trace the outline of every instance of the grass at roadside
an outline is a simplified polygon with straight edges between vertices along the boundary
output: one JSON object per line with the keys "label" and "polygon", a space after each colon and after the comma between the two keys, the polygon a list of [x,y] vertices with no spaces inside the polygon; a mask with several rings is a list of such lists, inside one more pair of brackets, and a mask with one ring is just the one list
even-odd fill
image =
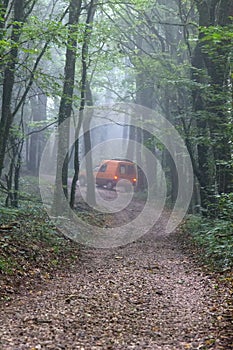
{"label": "grass at roadside", "polygon": [[221,350],[233,349],[233,336],[232,332],[233,316],[233,231],[233,224],[232,220],[229,220],[229,212],[228,210],[225,218],[212,220],[195,215],[189,215],[182,227],[181,238],[184,243],[184,247],[185,251],[189,252],[202,263],[204,268],[208,270],[208,274],[213,277],[215,283],[214,287],[216,290],[216,304],[211,311],[215,321],[215,325],[217,332],[216,336],[219,340],[218,349]]}
{"label": "grass at roadside", "polygon": [[201,249],[202,253],[201,255],[204,262],[211,266],[215,269],[220,270],[229,269],[233,267],[233,224],[231,221],[223,220],[218,219],[214,220],[207,219],[200,216],[194,215],[189,215],[183,227],[183,228],[190,236],[195,244]]}
{"label": "grass at roadside", "polygon": [[32,203],[28,203],[23,205],[20,209],[9,209],[2,207],[0,211],[1,218],[0,225],[0,281],[0,299],[4,300],[11,297],[13,294],[18,292],[20,286],[26,283],[29,285],[34,281],[48,278],[52,278],[54,271],[68,266],[72,266],[79,257],[79,248],[78,244],[69,240],[58,232],[40,204]]}

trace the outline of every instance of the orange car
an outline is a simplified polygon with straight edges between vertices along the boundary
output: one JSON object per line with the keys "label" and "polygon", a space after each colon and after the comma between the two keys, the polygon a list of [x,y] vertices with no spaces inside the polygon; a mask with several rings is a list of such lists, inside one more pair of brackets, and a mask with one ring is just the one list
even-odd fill
{"label": "orange car", "polygon": [[[94,169],[94,173],[95,181],[97,186],[106,186],[106,188],[110,190],[116,185],[118,181],[123,180],[127,180],[133,184],[131,185],[136,185],[137,179],[137,170],[136,165],[132,162],[128,160],[120,159],[113,159],[107,160],[102,161],[99,167]],[[86,181],[86,176],[82,173],[79,178],[80,186],[85,185]]]}

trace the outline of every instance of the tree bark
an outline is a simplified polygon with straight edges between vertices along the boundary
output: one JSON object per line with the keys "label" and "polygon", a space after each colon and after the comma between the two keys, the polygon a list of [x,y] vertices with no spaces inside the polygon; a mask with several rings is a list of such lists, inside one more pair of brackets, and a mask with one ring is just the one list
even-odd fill
{"label": "tree bark", "polygon": [[[196,114],[196,122],[199,133],[199,142],[197,146],[199,166],[199,170],[197,174],[201,189],[201,206],[208,211],[210,215],[216,215],[215,209],[215,196],[217,193],[228,192],[232,189],[230,185],[232,182],[232,174],[229,170],[229,162],[231,158],[231,148],[229,140],[229,134],[227,130],[229,123],[229,113],[226,108],[230,93],[226,80],[230,77],[228,63],[230,46],[223,42],[214,54],[214,48],[209,40],[205,40],[205,32],[201,29],[199,33],[199,40],[194,51],[192,61],[193,70],[192,73],[192,79],[197,83],[197,87],[193,90],[193,109]],[[232,15],[233,6],[232,1],[226,0],[212,0],[208,2],[203,0],[196,2],[199,14],[199,26],[203,28],[207,28],[211,26],[222,26],[226,27],[230,22],[229,16]],[[208,90],[203,90],[200,86],[204,83],[209,86]],[[207,76],[203,78],[206,72]]]}
{"label": "tree bark", "polygon": [[[64,78],[63,91],[59,109],[58,122],[59,126],[64,122],[70,118],[72,110],[73,97],[75,73],[76,53],[77,47],[77,29],[75,26],[78,24],[82,0],[70,0],[69,13],[69,19],[68,23],[69,27],[69,33],[66,52],[66,56],[64,74]],[[63,127],[58,129],[58,145],[57,158],[56,181],[54,196],[54,206],[53,208],[55,216],[62,215],[64,214],[64,208],[66,207],[66,203],[63,197],[63,192],[67,200],[68,198],[68,167],[69,133],[69,124],[64,127],[64,123]]]}
{"label": "tree bark", "polygon": [[15,71],[17,63],[18,53],[18,45],[21,33],[19,23],[22,23],[24,19],[24,0],[14,0],[14,17],[13,19],[15,23],[12,27],[11,42],[15,43],[10,50],[8,63],[6,65],[4,71],[3,83],[2,104],[2,108],[0,124],[0,179],[4,166],[4,162],[6,150],[7,142],[9,137],[10,131],[11,126],[13,122],[13,118],[11,106],[13,89],[14,85],[15,77]]}
{"label": "tree bark", "polygon": [[71,192],[70,205],[72,209],[74,206],[76,183],[78,179],[79,169],[79,139],[78,141],[79,131],[82,123],[84,123],[84,141],[86,161],[87,183],[87,203],[93,206],[96,204],[95,197],[95,189],[93,175],[92,171],[93,167],[92,165],[91,148],[91,141],[89,128],[90,124],[90,120],[84,121],[85,117],[89,117],[88,115],[84,117],[84,111],[85,105],[93,105],[93,104],[90,86],[87,77],[88,64],[87,64],[89,44],[90,37],[92,30],[92,24],[96,10],[97,0],[91,0],[88,10],[84,35],[84,39],[82,49],[82,67],[81,90],[81,101],[79,111],[79,119],[77,128],[76,133],[75,150],[74,159],[74,168],[75,172],[72,181]]}
{"label": "tree bark", "polygon": [[[27,163],[27,167],[30,171],[32,175],[38,175],[40,161],[43,150],[44,141],[44,137],[43,132],[34,132],[30,137],[28,147],[29,145],[29,151]],[[47,98],[45,94],[39,89],[34,89],[35,95],[30,98],[31,110],[32,117],[31,118],[32,122],[37,122],[41,121],[46,120],[46,112]],[[38,127],[33,127],[33,129],[38,130]]]}

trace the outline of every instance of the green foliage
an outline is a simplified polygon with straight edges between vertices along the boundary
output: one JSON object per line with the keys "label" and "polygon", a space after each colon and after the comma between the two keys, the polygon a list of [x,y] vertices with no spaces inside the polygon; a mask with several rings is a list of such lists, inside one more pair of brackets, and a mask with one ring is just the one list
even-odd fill
{"label": "green foliage", "polygon": [[[39,17],[35,16],[31,16],[28,21],[24,26],[22,32],[22,40],[28,43],[29,41],[31,42],[37,43],[42,40],[44,42],[51,42],[55,43],[59,47],[64,46],[65,41],[67,36],[67,29],[62,22],[55,20],[46,20],[42,21]],[[27,47],[23,47],[26,51],[28,47],[27,43]],[[38,53],[38,49],[35,48],[36,52],[34,53]]]}
{"label": "green foliage", "polygon": [[1,278],[0,291],[0,300],[8,298],[8,294],[12,295],[13,291],[17,293],[19,285],[27,278],[27,283],[34,282],[35,277],[46,280],[52,275],[54,270],[72,265],[78,257],[79,247],[76,243],[69,240],[60,234],[49,219],[47,214],[41,205],[33,203],[33,205],[27,202],[21,208],[16,211],[8,210],[4,208],[0,208],[0,213],[1,217],[0,224],[0,274]]}
{"label": "green foliage", "polygon": [[219,213],[219,217],[224,220],[231,221],[233,222],[233,192],[228,194],[224,193],[223,193],[217,197],[218,199],[218,205]]}
{"label": "green foliage", "polygon": [[2,197],[2,201],[0,201],[0,223],[3,223],[8,221],[9,220],[15,220],[19,212],[19,210],[18,209],[5,207],[3,206],[1,207],[1,203],[3,205],[4,199]]}
{"label": "green foliage", "polygon": [[17,210],[10,208],[1,207],[0,212],[1,224],[5,225],[16,232],[25,234],[26,236],[35,237],[46,240],[50,239],[50,235],[54,233],[55,231],[54,225],[52,223],[49,219],[46,212],[43,208],[42,204],[31,203],[25,202],[27,203],[22,203],[21,207]]}
{"label": "green foliage", "polygon": [[[217,268],[223,269],[228,268],[233,266],[233,225],[232,221],[220,220],[212,220],[206,219],[200,216],[190,215],[187,219],[184,228],[187,233],[190,234],[194,241],[203,251],[203,257],[206,263],[211,266]],[[226,207],[225,203],[223,207]]]}
{"label": "green foliage", "polygon": [[13,273],[14,268],[18,267],[17,266],[17,265],[14,260],[13,260],[9,257],[10,258],[6,258],[0,257],[0,272],[10,275],[14,274]]}
{"label": "green foliage", "polygon": [[145,147],[146,147],[151,151],[153,152],[155,149],[156,148],[160,150],[163,150],[164,149],[164,145],[154,136],[152,135],[151,137],[147,138],[145,142],[144,143]]}
{"label": "green foliage", "polygon": [[[223,65],[228,65],[228,64],[232,65],[232,57],[231,53],[233,48],[233,25],[226,26],[214,26],[204,27],[200,28],[200,33],[202,34],[202,38],[200,41],[203,45],[202,50],[216,65],[220,65],[219,66],[220,71],[223,67]],[[231,59],[226,60],[228,56]]]}
{"label": "green foliage", "polygon": [[217,46],[221,45],[223,41],[225,42],[229,40],[229,45],[233,46],[232,45],[233,33],[233,25],[229,25],[227,26],[216,26],[202,27],[200,28],[200,32],[204,35],[202,41],[204,42],[208,41]]}

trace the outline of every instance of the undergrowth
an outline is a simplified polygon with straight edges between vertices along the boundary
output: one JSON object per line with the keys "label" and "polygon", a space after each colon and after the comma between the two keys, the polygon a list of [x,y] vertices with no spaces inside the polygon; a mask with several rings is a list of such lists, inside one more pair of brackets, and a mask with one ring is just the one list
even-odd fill
{"label": "undergrowth", "polygon": [[[28,177],[23,179],[22,191],[20,193],[20,204],[18,208],[4,207],[5,201],[4,194],[0,193],[0,299],[4,300],[13,294],[18,292],[19,286],[32,282],[36,280],[41,280],[52,277],[58,269],[69,269],[78,264],[80,249],[80,244],[67,238],[49,217],[41,202],[39,197],[36,179]],[[77,216],[91,224],[102,227],[105,225],[106,217],[97,213],[79,202],[75,211]]]}
{"label": "undergrowth", "polygon": [[218,269],[229,269],[233,267],[233,193],[228,194],[222,194],[217,196],[216,199],[217,204],[216,207],[217,218],[211,218],[195,215],[189,215],[184,225],[185,231],[191,235],[195,243],[202,249],[204,258],[208,265]]}
{"label": "undergrowth", "polygon": [[202,256],[207,264],[217,269],[225,269],[233,267],[233,225],[232,221],[228,221],[221,219],[210,220],[196,215],[190,215],[187,219],[184,226],[186,232],[190,234],[193,240],[202,250]]}
{"label": "undergrowth", "polygon": [[79,245],[63,236],[54,226],[40,203],[24,202],[19,209],[6,208],[2,206],[0,209],[0,299],[4,300],[14,293],[17,293],[20,286],[33,281],[52,277],[58,268],[65,268],[74,264],[75,260],[79,258]]}

